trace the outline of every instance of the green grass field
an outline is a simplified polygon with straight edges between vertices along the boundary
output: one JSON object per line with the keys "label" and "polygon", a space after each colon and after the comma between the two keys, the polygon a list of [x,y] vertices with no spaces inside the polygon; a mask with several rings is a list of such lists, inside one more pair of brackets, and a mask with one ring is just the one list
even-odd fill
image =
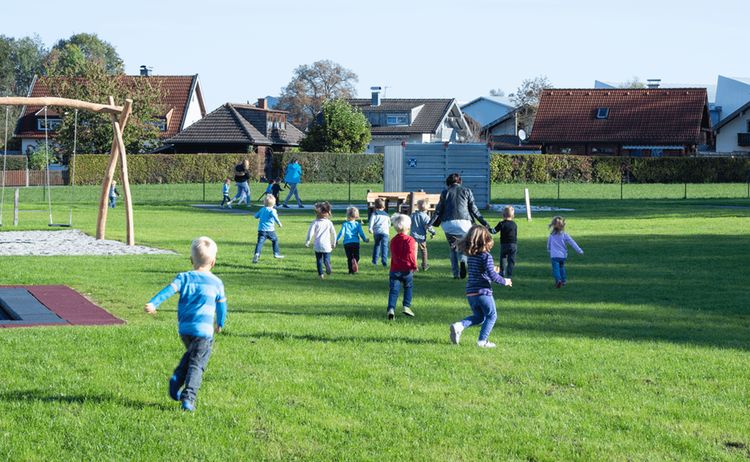
{"label": "green grass field", "polygon": [[[682,199],[682,185],[656,185],[641,195],[619,200],[619,185],[565,185],[559,201],[555,185],[531,185],[533,203],[576,209],[566,213],[568,230],[587,253],[568,259],[569,285],[555,290],[544,245],[550,213],[535,215],[531,223],[519,217],[519,256],[512,288],[495,289],[499,317],[491,338],[499,347],[484,351],[474,346],[478,328],[466,330],[460,347],[448,343],[448,325],[469,314],[462,282],[451,279],[443,233],[429,243],[433,268],[415,276],[414,318],[386,322],[387,272],[368,263],[372,244],[364,244],[362,273],[349,277],[341,248],[333,252],[334,275],[318,281],[312,250],[304,248],[304,233],[313,217],[311,210],[280,210],[284,226],[279,232],[284,260],[273,260],[268,245],[259,264],[250,264],[258,221],[249,217],[198,210],[188,204],[202,200],[202,185],[134,186],[137,243],[178,251],[178,256],[88,257],[0,257],[0,284],[68,284],[128,323],[113,327],[47,327],[0,330],[0,459],[5,460],[644,460],[747,460],[750,456],[750,200],[742,199],[742,185],[727,199],[726,185],[703,185],[706,199]],[[143,313],[143,304],[179,272],[189,269],[189,240],[200,235],[211,235],[220,246],[216,273],[226,285],[230,309],[226,331],[217,338],[194,414],[182,413],[167,395],[167,381],[183,350],[176,333],[176,299],[168,301],[154,318]],[[94,233],[97,189],[80,187],[72,203],[75,228]],[[348,200],[347,185],[301,185],[303,199]],[[524,185],[498,185],[492,190],[495,201],[521,203]],[[123,208],[111,212],[107,237],[124,239]],[[54,189],[56,220],[68,219],[67,189]],[[41,190],[22,190],[24,209],[43,209]],[[22,214],[22,229],[46,229],[44,213]],[[13,230],[7,192],[2,231]],[[354,185],[359,203],[368,186]],[[206,191],[212,199],[218,188]]]}

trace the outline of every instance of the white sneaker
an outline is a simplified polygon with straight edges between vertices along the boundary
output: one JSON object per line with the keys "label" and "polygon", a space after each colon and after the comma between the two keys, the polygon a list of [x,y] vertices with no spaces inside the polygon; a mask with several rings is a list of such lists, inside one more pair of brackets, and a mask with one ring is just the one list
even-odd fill
{"label": "white sneaker", "polygon": [[493,343],[488,341],[478,341],[477,344],[478,347],[483,348],[495,348],[496,346],[497,345]]}
{"label": "white sneaker", "polygon": [[259,254],[255,254],[253,258],[252,263],[258,263],[260,256]]}
{"label": "white sneaker", "polygon": [[463,330],[464,330],[464,326],[459,322],[457,322],[450,325],[450,339],[453,344],[459,344],[461,335]]}
{"label": "white sneaker", "polygon": [[274,254],[274,258],[279,259],[283,259],[284,257],[284,255],[278,254]]}
{"label": "white sneaker", "polygon": [[394,320],[395,318],[395,310],[393,309],[388,309],[387,314],[387,319],[390,320]]}

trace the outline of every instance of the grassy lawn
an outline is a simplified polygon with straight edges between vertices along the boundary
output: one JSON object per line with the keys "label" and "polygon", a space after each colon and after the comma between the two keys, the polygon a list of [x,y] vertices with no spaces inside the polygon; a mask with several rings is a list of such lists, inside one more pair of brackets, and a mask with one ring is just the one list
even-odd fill
{"label": "grassy lawn", "polygon": [[[466,330],[460,347],[448,343],[448,325],[469,314],[462,282],[451,279],[443,233],[429,243],[432,269],[415,277],[414,318],[386,322],[387,272],[368,263],[372,244],[364,244],[361,274],[348,276],[342,248],[333,253],[334,276],[318,281],[312,250],[304,248],[304,233],[313,217],[311,210],[280,210],[284,226],[279,232],[284,260],[274,260],[268,245],[259,264],[250,264],[258,221],[246,216],[203,211],[189,205],[202,200],[202,185],[134,186],[137,243],[176,250],[179,256],[81,257],[0,257],[0,284],[68,284],[128,323],[117,327],[49,327],[0,330],[0,460],[184,459],[216,460],[747,460],[750,456],[750,270],[750,200],[742,199],[745,185],[688,185],[688,200],[682,200],[683,185],[655,185],[619,199],[619,185],[563,185],[557,201],[557,185],[531,185],[533,203],[576,209],[566,213],[569,232],[587,253],[568,259],[569,286],[555,290],[545,249],[549,213],[519,220],[519,253],[513,288],[495,289],[499,317],[491,338],[499,347],[483,351],[474,346],[478,328]],[[205,233],[220,245],[216,273],[226,284],[230,310],[226,331],[217,338],[194,414],[184,414],[167,395],[167,381],[183,350],[176,333],[176,297],[165,304],[154,318],[143,313],[141,306],[179,272],[189,269],[189,240]],[[94,234],[97,187],[79,187],[71,206],[66,189],[52,190],[59,221],[72,205],[75,227]],[[302,185],[302,198],[348,202],[348,185]],[[492,190],[495,201],[521,203],[524,185],[497,185]],[[108,238],[124,239],[123,208],[110,214]],[[44,208],[40,190],[21,190],[24,209]],[[24,214],[21,229],[45,229],[46,214]],[[13,230],[7,189],[3,231]],[[361,203],[367,185],[353,185],[355,203]],[[209,187],[207,197],[220,199],[219,185]],[[344,213],[333,216],[337,229]]]}

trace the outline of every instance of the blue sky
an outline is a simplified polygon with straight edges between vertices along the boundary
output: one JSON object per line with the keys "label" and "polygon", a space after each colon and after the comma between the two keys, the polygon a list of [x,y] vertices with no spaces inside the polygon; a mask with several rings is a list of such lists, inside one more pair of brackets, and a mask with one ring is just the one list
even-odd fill
{"label": "blue sky", "polygon": [[[669,0],[592,1],[588,0],[489,0],[433,1],[383,0],[376,3],[338,0],[301,1],[161,0],[118,2],[65,0],[30,3],[16,1],[3,5],[1,34],[16,37],[38,34],[49,47],[56,40],[80,32],[95,33],[115,46],[125,62],[127,73],[136,74],[141,63],[152,66],[156,74],[199,74],[209,110],[225,102],[255,101],[258,97],[277,94],[290,80],[295,66],[329,58],[359,74],[358,95],[368,97],[370,85],[387,86],[387,97],[451,97],[466,101],[488,93],[493,87],[511,92],[526,78],[545,74],[556,87],[592,87],[594,79],[622,82],[635,76],[675,83],[715,83],[718,75],[750,77],[747,34],[750,15],[750,0],[679,1]],[[113,11],[113,5],[122,5],[122,12]]]}

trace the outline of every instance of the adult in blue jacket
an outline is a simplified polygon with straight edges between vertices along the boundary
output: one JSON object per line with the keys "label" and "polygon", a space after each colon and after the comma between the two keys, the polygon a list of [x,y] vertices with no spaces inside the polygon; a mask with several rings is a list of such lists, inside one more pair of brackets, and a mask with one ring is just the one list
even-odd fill
{"label": "adult in blue jacket", "polygon": [[297,187],[301,180],[302,173],[302,169],[296,158],[293,158],[287,166],[284,180],[289,187],[289,192],[282,205],[284,208],[288,208],[288,200],[294,195],[299,208],[305,208],[299,196]]}

